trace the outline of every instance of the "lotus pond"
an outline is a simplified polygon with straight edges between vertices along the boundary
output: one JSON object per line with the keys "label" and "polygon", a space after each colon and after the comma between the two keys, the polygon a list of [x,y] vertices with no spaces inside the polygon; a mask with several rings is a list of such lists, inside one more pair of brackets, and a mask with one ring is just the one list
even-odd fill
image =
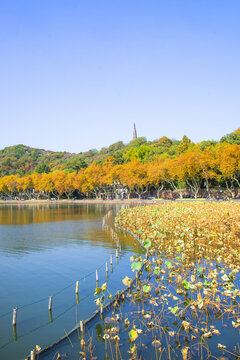
{"label": "lotus pond", "polygon": [[149,249],[149,258],[144,260],[140,257],[132,257],[132,270],[137,271],[143,263],[144,267],[142,275],[133,291],[129,295],[131,302],[138,305],[138,310],[129,322],[130,353],[136,358],[140,349],[144,347],[144,337],[155,349],[155,358],[177,358],[181,356],[183,359],[194,358],[240,358],[239,343],[239,330],[240,326],[239,303],[240,294],[239,285],[240,253],[240,207],[238,203],[206,203],[177,203],[160,206],[148,206],[122,210],[116,221],[117,226],[130,231],[142,241],[145,247]]}

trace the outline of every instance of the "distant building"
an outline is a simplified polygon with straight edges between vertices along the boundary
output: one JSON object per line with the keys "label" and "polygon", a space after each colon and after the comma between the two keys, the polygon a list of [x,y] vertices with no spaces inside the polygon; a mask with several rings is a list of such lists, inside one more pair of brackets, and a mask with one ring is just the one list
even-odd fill
{"label": "distant building", "polygon": [[137,133],[135,124],[134,123],[133,136],[133,140],[136,140],[137,138]]}

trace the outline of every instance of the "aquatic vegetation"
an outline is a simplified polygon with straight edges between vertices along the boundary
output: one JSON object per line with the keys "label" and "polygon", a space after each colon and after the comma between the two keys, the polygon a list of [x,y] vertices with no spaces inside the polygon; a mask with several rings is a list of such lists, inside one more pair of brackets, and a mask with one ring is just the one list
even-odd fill
{"label": "aquatic vegetation", "polygon": [[[135,207],[121,210],[116,219],[116,231],[126,230],[139,240],[146,252],[146,256],[138,254],[131,256],[130,261],[133,278],[126,276],[121,281],[127,288],[112,299],[110,292],[111,284],[105,283],[95,288],[96,304],[100,309],[93,325],[89,322],[79,334],[79,343],[82,349],[73,359],[159,359],[163,360],[183,359],[240,359],[240,291],[239,287],[240,281],[239,271],[240,267],[240,203],[233,202],[223,203],[203,202],[205,203],[172,203],[150,206]],[[111,298],[111,305],[105,307],[106,298]],[[65,359],[72,359],[70,352]]]}
{"label": "aquatic vegetation", "polygon": [[[134,234],[148,251],[147,259],[136,257],[131,258],[132,263],[131,267],[138,275],[136,284],[129,292],[126,299],[131,305],[131,315],[127,315],[128,327],[133,329],[129,332],[130,342],[135,342],[128,351],[136,357],[143,356],[143,343],[148,342],[147,351],[150,345],[155,348],[155,359],[164,356],[168,358],[220,358],[224,354],[229,358],[240,358],[239,349],[240,310],[239,303],[240,296],[239,283],[240,255],[240,205],[236,203],[209,203],[176,203],[164,205],[138,207],[122,210],[116,220],[116,225]],[[142,333],[136,335],[136,328],[142,329]]]}

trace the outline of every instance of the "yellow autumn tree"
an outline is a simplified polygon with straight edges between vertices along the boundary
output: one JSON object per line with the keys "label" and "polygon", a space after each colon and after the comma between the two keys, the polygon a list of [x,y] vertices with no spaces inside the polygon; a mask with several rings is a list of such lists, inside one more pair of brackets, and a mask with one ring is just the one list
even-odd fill
{"label": "yellow autumn tree", "polygon": [[113,171],[114,165],[114,157],[111,156],[106,159],[102,165],[102,175],[100,178],[100,185],[105,196],[109,198],[112,192],[112,189],[114,192],[114,175]]}
{"label": "yellow autumn tree", "polygon": [[157,198],[160,198],[160,194],[163,189],[166,182],[165,179],[166,168],[165,165],[166,159],[164,159],[160,157],[156,157],[154,160],[146,164],[147,166],[147,176],[149,185],[153,187],[156,191],[157,195]]}
{"label": "yellow autumn tree", "polygon": [[8,195],[8,189],[5,181],[5,177],[1,177],[3,178],[0,178],[0,193],[5,194],[3,195]]}
{"label": "yellow autumn tree", "polygon": [[206,189],[208,195],[211,199],[211,180],[217,179],[216,166],[216,159],[214,147],[211,147],[207,148],[203,151],[199,153],[199,156],[197,160],[201,168],[202,177],[204,181],[204,185]]}
{"label": "yellow autumn tree", "polygon": [[165,174],[165,178],[172,188],[172,190],[177,192],[182,199],[183,195],[183,191],[185,190],[186,186],[185,170],[184,170],[182,162],[182,157],[180,156],[174,159],[167,159],[165,163],[165,169],[166,167]]}
{"label": "yellow autumn tree", "polygon": [[11,175],[3,177],[3,180],[2,189],[4,189],[7,196],[10,196],[11,199],[13,199],[13,197],[17,195],[19,188],[19,178],[15,175]]}
{"label": "yellow autumn tree", "polygon": [[240,145],[235,144],[221,143],[216,149],[216,161],[218,169],[220,173],[221,178],[225,183],[226,188],[229,193],[231,197],[235,198],[240,188]]}
{"label": "yellow autumn tree", "polygon": [[64,194],[66,190],[65,186],[65,182],[67,174],[63,171],[57,171],[59,172],[50,173],[50,177],[53,183],[53,191],[52,191],[54,194],[58,199]]}
{"label": "yellow autumn tree", "polygon": [[94,163],[89,166],[89,167],[85,169],[84,174],[84,180],[82,186],[82,192],[86,194],[93,193],[96,198],[101,198],[102,190],[102,178],[104,175],[103,170],[100,164]]}
{"label": "yellow autumn tree", "polygon": [[139,197],[140,198],[148,189],[149,182],[148,181],[147,170],[147,166],[146,164],[142,164],[138,159],[134,158],[131,158],[133,159],[129,162],[122,165],[120,174],[119,175],[121,183],[125,185],[128,191],[128,199],[130,196],[131,192],[135,192]]}
{"label": "yellow autumn tree", "polygon": [[33,180],[31,175],[26,175],[23,177],[18,179],[19,186],[18,187],[18,191],[20,191],[26,196],[27,196],[29,200],[32,197],[34,186]]}
{"label": "yellow autumn tree", "polygon": [[41,174],[34,172],[31,177],[32,177],[33,187],[34,197],[39,198],[41,194],[41,182],[42,174]]}
{"label": "yellow autumn tree", "polygon": [[194,150],[187,150],[184,154],[180,155],[178,159],[181,165],[183,174],[184,174],[182,178],[186,182],[187,186],[191,189],[192,194],[193,193],[195,198],[197,198],[203,181],[202,173],[202,169],[199,160],[200,159],[202,154],[200,150],[196,149],[192,149]]}
{"label": "yellow autumn tree", "polygon": [[40,181],[38,185],[38,187],[39,191],[48,196],[53,192],[54,188],[54,184],[52,180],[51,173],[47,174],[46,173],[42,173],[41,176]]}
{"label": "yellow autumn tree", "polygon": [[77,189],[79,193],[83,192],[83,186],[86,178],[84,169],[80,169],[74,179],[74,183],[73,185],[76,191]]}
{"label": "yellow autumn tree", "polygon": [[76,189],[75,184],[76,174],[74,173],[67,173],[65,177],[64,184],[64,188],[65,188],[64,192],[69,200],[71,196]]}

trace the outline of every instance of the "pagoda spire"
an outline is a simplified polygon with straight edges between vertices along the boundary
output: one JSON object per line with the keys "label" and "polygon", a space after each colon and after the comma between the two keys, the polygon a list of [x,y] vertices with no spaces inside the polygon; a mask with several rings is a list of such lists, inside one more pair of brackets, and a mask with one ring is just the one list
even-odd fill
{"label": "pagoda spire", "polygon": [[137,138],[137,133],[135,124],[134,122],[133,136],[133,140],[136,140]]}

